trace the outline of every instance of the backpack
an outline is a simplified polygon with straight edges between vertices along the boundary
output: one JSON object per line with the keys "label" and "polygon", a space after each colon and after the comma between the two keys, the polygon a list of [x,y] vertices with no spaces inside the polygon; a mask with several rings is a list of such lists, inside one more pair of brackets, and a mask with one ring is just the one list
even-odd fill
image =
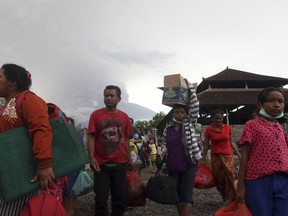
{"label": "backpack", "polygon": [[24,208],[21,214],[21,216],[44,216],[42,215],[49,216],[65,216],[67,215],[65,210],[63,206],[57,198],[44,190],[42,190],[40,194],[30,199],[27,204]]}

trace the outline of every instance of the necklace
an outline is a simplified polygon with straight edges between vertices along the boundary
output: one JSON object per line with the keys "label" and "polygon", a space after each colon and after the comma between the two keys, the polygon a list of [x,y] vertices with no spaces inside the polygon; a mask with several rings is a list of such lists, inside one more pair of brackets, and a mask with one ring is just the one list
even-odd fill
{"label": "necklace", "polygon": [[6,102],[5,103],[5,98],[1,97],[0,98],[0,109],[4,106]]}

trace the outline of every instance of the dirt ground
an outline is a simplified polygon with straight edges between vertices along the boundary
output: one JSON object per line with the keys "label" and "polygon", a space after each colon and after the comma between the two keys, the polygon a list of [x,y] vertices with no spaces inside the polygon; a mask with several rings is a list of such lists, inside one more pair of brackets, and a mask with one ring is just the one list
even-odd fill
{"label": "dirt ground", "polygon": [[[197,216],[213,216],[216,211],[222,204],[222,199],[220,195],[217,191],[215,187],[210,189],[194,189],[194,193],[193,197],[194,205],[192,209],[192,214],[190,215]],[[128,208],[126,211],[125,216],[177,216],[178,214],[175,206],[169,205],[161,205],[147,199],[146,202],[146,206],[142,207],[138,207]],[[75,216],[94,216],[94,192],[89,193],[89,194],[82,196],[77,199],[77,204],[75,212]],[[146,184],[149,178],[152,174],[149,173],[149,168],[146,168],[141,174],[141,178],[144,182]]]}

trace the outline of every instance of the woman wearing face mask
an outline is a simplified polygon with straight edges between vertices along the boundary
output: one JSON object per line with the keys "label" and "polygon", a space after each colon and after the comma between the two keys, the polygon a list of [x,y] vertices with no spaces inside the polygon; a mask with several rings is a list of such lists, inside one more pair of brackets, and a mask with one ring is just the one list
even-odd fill
{"label": "woman wearing face mask", "polygon": [[261,116],[249,121],[245,125],[241,135],[240,143],[242,147],[242,158],[241,156],[236,196],[240,202],[245,202],[254,216],[283,216],[288,214],[288,150],[287,146],[288,142],[288,137],[282,126],[278,123],[277,119],[283,117],[284,103],[284,97],[280,88],[269,87],[262,90],[258,95],[258,105],[260,109],[259,114]]}
{"label": "woman wearing face mask", "polygon": [[176,104],[173,107],[173,120],[166,125],[163,134],[163,149],[167,148],[167,152],[165,153],[167,156],[169,175],[177,180],[177,190],[179,197],[179,202],[176,206],[180,216],[189,216],[191,212],[193,202],[192,198],[193,194],[193,189],[195,174],[198,162],[202,158],[199,140],[196,135],[195,129],[197,121],[197,117],[199,112],[199,102],[197,98],[196,91],[192,84],[191,85],[186,78],[185,81],[189,90],[190,102],[187,106]]}
{"label": "woman wearing face mask", "polygon": [[223,123],[223,113],[221,109],[216,109],[211,115],[212,120],[212,124],[206,128],[205,133],[204,145],[203,156],[203,161],[206,159],[207,152],[211,144],[211,167],[213,175],[216,180],[217,184],[217,189],[220,193],[222,197],[224,205],[225,203],[233,201],[235,197],[235,193],[234,182],[235,181],[234,174],[234,161],[233,150],[237,155],[240,159],[240,154],[235,144],[232,140],[232,133],[231,129],[228,125]]}

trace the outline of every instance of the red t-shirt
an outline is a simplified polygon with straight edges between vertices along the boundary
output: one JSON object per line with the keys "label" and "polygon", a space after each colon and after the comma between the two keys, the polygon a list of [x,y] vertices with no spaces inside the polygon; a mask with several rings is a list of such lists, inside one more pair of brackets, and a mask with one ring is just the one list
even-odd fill
{"label": "red t-shirt", "polygon": [[100,165],[108,162],[121,163],[126,163],[127,161],[126,147],[127,141],[132,134],[132,129],[130,121],[128,115],[122,111],[118,110],[114,113],[107,112],[104,108],[94,111],[91,115],[89,121],[88,130],[88,134],[95,133],[95,149],[94,156]]}
{"label": "red t-shirt", "polygon": [[230,142],[232,140],[230,140],[232,132],[231,129],[228,125],[224,124],[222,124],[222,128],[221,131],[214,129],[213,125],[210,125],[205,131],[205,137],[209,139],[211,142],[211,154],[231,154],[233,153],[232,148]]}

